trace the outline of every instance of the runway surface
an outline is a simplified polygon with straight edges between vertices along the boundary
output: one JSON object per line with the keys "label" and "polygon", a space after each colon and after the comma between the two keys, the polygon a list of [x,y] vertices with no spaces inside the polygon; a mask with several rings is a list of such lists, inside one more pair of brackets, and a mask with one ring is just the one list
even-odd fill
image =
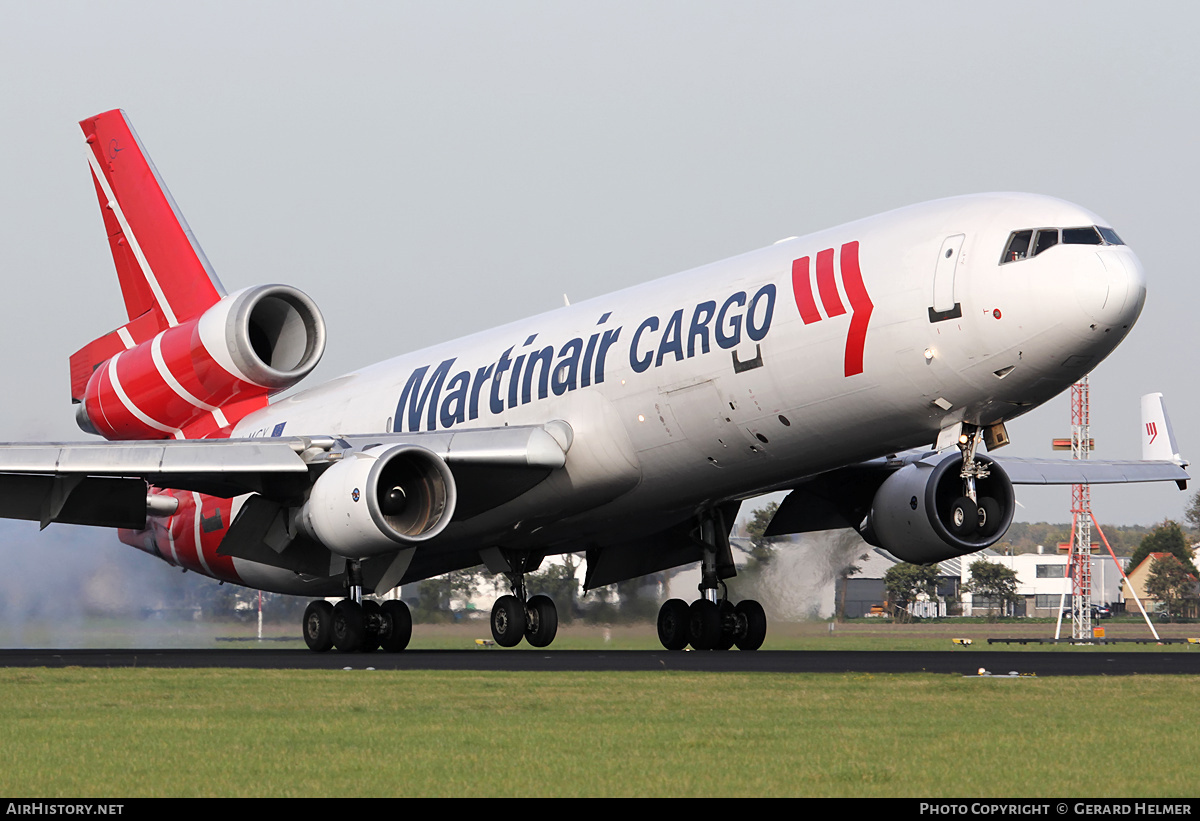
{"label": "runway surface", "polygon": [[443,670],[552,672],[575,671],[670,671],[732,673],[906,673],[923,672],[976,676],[981,666],[992,673],[1049,676],[1073,675],[1200,674],[1200,651],[1158,652],[973,652],[969,650],[928,652],[778,651],[738,652],[597,651],[471,650],[411,651],[400,653],[314,653],[304,650],[241,649],[195,650],[148,649],[144,650],[87,649],[83,650],[42,649],[38,650],[0,650],[0,667],[181,668]]}

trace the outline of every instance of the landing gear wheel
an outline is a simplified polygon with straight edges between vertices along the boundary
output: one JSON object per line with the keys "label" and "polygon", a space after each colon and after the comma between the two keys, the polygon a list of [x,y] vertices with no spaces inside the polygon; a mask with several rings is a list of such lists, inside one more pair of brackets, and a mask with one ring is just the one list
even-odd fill
{"label": "landing gear wheel", "polygon": [[968,496],[958,497],[950,507],[948,521],[949,530],[956,536],[965,536],[970,534],[978,528],[979,518],[978,506]]}
{"label": "landing gear wheel", "polygon": [[491,628],[493,637],[497,644],[504,647],[513,647],[519,644],[525,633],[526,625],[525,607],[517,597],[512,595],[506,595],[500,597],[493,606],[491,617]]}
{"label": "landing gear wheel", "polygon": [[657,621],[659,639],[665,649],[673,651],[683,650],[687,646],[689,639],[689,623],[690,619],[689,608],[686,602],[680,599],[671,599],[664,603],[660,609]]}
{"label": "landing gear wheel", "polygon": [[978,534],[983,537],[989,537],[996,533],[1001,523],[1000,505],[996,500],[990,497],[984,497],[979,500],[978,515]]}
{"label": "landing gear wheel", "polygon": [[381,648],[387,652],[399,652],[404,650],[410,641],[412,629],[412,620],[410,610],[404,602],[397,600],[384,601],[380,609],[380,627],[378,638]]}
{"label": "landing gear wheel", "polygon": [[744,632],[736,639],[736,644],[739,649],[745,651],[751,651],[759,649],[765,640],[767,621],[763,607],[755,600],[745,600],[736,605],[736,613],[738,618],[739,626],[744,622]]}
{"label": "landing gear wheel", "polygon": [[317,652],[325,652],[333,648],[333,606],[324,600],[310,602],[306,609],[303,621],[303,632],[305,641],[310,650]]}
{"label": "landing gear wheel", "polygon": [[721,638],[721,616],[719,606],[706,599],[700,599],[692,603],[689,609],[689,640],[693,648],[697,650],[709,650],[714,648]]}
{"label": "landing gear wheel", "polygon": [[334,646],[341,652],[353,652],[359,650],[362,645],[364,636],[364,622],[362,606],[350,599],[345,599],[334,605],[332,613],[332,636]]}
{"label": "landing gear wheel", "polygon": [[373,600],[364,600],[361,604],[363,616],[363,637],[359,648],[360,652],[373,652],[379,648],[379,629],[381,622],[381,606]]}
{"label": "landing gear wheel", "polygon": [[532,646],[541,648],[550,645],[556,634],[558,623],[556,607],[552,599],[544,595],[537,595],[530,598],[526,605],[526,624],[524,633],[527,641]]}
{"label": "landing gear wheel", "polygon": [[721,625],[720,637],[711,649],[724,651],[732,648],[735,643],[739,626],[734,605],[725,600],[719,606]]}

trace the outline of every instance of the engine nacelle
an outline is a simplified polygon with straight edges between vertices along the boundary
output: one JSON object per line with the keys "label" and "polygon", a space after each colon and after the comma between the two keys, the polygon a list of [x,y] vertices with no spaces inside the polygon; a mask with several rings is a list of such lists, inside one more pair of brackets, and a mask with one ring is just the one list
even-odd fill
{"label": "engine nacelle", "polygon": [[456,504],[456,487],[451,471],[442,459],[427,449],[410,445],[381,446],[362,452],[348,453],[342,460],[325,470],[314,484],[307,502],[295,512],[295,522],[308,534],[333,552],[348,558],[359,559],[427,541],[438,535],[450,523]]}
{"label": "engine nacelle", "polygon": [[81,427],[111,439],[150,439],[170,437],[178,430],[195,439],[238,420],[224,416],[230,405],[257,398],[262,405],[267,395],[294,385],[315,367],[324,351],[325,327],[320,311],[308,295],[286,285],[261,285],[230,294],[197,317],[163,331],[148,340],[108,359],[91,374],[78,415]]}
{"label": "engine nacelle", "polygon": [[1000,465],[984,455],[975,457],[987,465],[991,475],[976,481],[977,506],[959,504],[964,500],[960,455],[953,454],[935,464],[917,462],[904,466],[886,479],[873,498],[863,535],[868,542],[885,549],[902,560],[917,564],[927,564],[982,550],[1002,538],[1012,521],[1015,507],[1015,497],[1011,481]]}

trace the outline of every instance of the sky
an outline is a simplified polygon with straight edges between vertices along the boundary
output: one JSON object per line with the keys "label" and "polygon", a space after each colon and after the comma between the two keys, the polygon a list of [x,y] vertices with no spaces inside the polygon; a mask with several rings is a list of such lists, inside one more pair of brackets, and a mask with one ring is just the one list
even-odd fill
{"label": "sky", "polygon": [[[374,361],[557,307],[565,294],[577,301],[910,203],[971,192],[1011,190],[1048,194],[1079,203],[1104,217],[1140,256],[1149,282],[1146,308],[1127,340],[1090,377],[1096,458],[1138,458],[1139,396],[1163,390],[1184,455],[1199,460],[1196,309],[1200,287],[1193,269],[1200,126],[1200,4],[1040,3],[571,2],[207,3],[186,2],[24,3],[0,0],[6,24],[0,28],[0,153],[9,158],[0,189],[0,265],[7,309],[0,342],[9,387],[0,401],[0,441],[77,440],[67,368],[69,354],[125,319],[77,121],[110,108],[124,108],[228,291],[265,282],[289,282],[314,297],[327,319],[328,351],[306,387]],[[1134,524],[1181,518],[1189,494],[1157,486],[1092,489],[1100,522]],[[1051,456],[1050,440],[1071,432],[1066,395],[1008,425],[1013,444],[998,455]],[[1070,489],[1019,489],[1018,521],[1068,521]],[[38,544],[38,535],[22,529],[20,543]]]}

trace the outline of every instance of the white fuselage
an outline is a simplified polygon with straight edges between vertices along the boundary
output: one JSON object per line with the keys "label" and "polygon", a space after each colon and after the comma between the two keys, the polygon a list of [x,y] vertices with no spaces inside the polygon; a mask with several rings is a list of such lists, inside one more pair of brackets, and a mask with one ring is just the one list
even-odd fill
{"label": "white fuselage", "polygon": [[542,497],[538,516],[513,523],[502,508],[445,533],[444,543],[531,545],[562,551],[609,543],[657,522],[662,526],[715,502],[754,495],[839,466],[932,443],[942,429],[961,421],[986,425],[1018,416],[1064,390],[1111,352],[1136,320],[1146,296],[1141,266],[1128,246],[1061,244],[1032,257],[1000,264],[1009,236],[1016,230],[1106,225],[1097,215],[1060,200],[1020,193],[960,197],[917,205],[833,228],[379,363],[270,405],[239,422],[232,436],[351,434],[536,424],[561,418],[575,431],[565,468],[533,491]]}

